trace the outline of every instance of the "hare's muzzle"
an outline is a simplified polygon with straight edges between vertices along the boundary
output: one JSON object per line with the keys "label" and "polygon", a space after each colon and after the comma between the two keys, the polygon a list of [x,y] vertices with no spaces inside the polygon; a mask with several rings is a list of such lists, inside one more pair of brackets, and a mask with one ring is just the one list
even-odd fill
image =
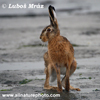
{"label": "hare's muzzle", "polygon": [[48,41],[47,37],[45,35],[41,34],[40,37],[40,39],[44,42]]}
{"label": "hare's muzzle", "polygon": [[43,35],[41,33],[40,38],[43,42]]}
{"label": "hare's muzzle", "polygon": [[40,40],[42,37],[43,36],[40,36]]}
{"label": "hare's muzzle", "polygon": [[43,34],[41,32],[40,39],[42,39],[43,38]]}

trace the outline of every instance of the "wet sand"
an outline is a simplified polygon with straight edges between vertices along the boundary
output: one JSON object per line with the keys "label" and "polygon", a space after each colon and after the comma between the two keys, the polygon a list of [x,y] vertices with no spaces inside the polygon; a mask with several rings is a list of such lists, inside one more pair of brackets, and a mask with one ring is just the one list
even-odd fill
{"label": "wet sand", "polygon": [[[50,90],[48,91],[43,89],[43,87],[45,79],[44,68],[43,59],[43,55],[47,50],[47,46],[43,46],[42,43],[39,38],[41,31],[45,26],[49,24],[49,18],[45,16],[46,17],[37,17],[31,18],[33,17],[21,18],[23,17],[15,18],[0,18],[0,70],[0,90],[9,89],[11,90],[9,91],[0,91],[0,100],[32,100],[34,99],[39,100],[43,99],[44,100],[48,100],[50,99],[55,100],[55,98],[20,98],[22,97],[16,98],[5,98],[1,96],[4,93],[23,93],[29,93],[29,94],[33,93],[37,93],[58,94],[58,92],[56,91]],[[75,87],[79,87],[81,90],[80,92],[74,91],[70,91],[69,93],[65,91],[64,90],[61,94],[60,92],[60,98],[56,98],[56,100],[99,100],[100,98],[100,72],[100,62],[99,64],[100,56],[100,14],[86,14],[82,15],[71,15],[64,17],[58,17],[60,29],[61,29],[61,35],[62,35],[68,38],[73,45],[75,50],[75,56],[78,63],[77,69],[70,79],[71,85]],[[21,81],[26,79],[30,80],[31,79],[33,80],[25,84],[20,84]],[[53,85],[56,85],[56,80],[55,82],[49,84]]]}

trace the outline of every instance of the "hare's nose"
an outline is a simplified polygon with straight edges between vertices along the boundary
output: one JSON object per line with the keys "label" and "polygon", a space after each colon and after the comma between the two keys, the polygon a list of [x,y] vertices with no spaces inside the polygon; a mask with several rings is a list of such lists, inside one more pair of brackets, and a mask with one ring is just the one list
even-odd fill
{"label": "hare's nose", "polygon": [[43,36],[40,36],[40,40],[42,37]]}
{"label": "hare's nose", "polygon": [[43,34],[41,34],[40,37],[41,40],[43,35]]}

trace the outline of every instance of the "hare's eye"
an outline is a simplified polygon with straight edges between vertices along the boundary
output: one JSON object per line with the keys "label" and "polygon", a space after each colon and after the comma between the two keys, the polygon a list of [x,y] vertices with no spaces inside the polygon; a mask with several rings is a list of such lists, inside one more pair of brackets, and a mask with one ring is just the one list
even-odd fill
{"label": "hare's eye", "polygon": [[52,30],[49,28],[46,30],[50,32]]}

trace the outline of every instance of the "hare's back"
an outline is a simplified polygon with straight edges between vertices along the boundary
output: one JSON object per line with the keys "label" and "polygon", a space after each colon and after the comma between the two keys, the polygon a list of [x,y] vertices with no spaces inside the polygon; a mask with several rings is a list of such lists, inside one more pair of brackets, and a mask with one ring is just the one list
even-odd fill
{"label": "hare's back", "polygon": [[65,52],[74,54],[74,50],[72,45],[66,37],[60,36],[59,36],[57,40],[58,49],[62,49],[64,53]]}
{"label": "hare's back", "polygon": [[73,46],[72,45],[67,38],[66,38],[62,36],[64,42],[66,42],[66,49],[67,47],[69,51],[73,54],[74,52]]}
{"label": "hare's back", "polygon": [[74,50],[72,46],[68,40],[64,37],[63,36],[59,36],[55,38],[50,42],[52,43],[49,43],[48,47],[49,55],[52,60],[53,61],[57,63],[58,62],[65,62],[69,60],[71,60],[72,61],[74,57]]}

